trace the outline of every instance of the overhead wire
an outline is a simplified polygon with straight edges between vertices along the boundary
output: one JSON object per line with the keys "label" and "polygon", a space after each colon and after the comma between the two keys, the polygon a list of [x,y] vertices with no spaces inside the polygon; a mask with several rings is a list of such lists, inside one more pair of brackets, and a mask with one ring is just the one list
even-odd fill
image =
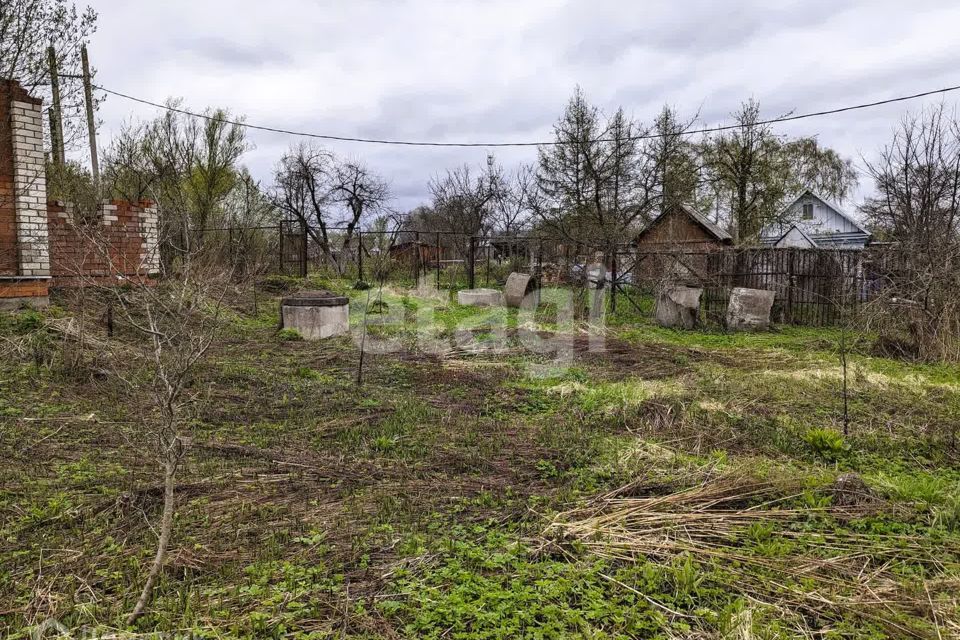
{"label": "overhead wire", "polygon": [[[170,104],[163,104],[117,91],[95,83],[95,89],[127,100],[191,117],[214,121],[254,130],[329,141],[384,145],[422,147],[527,147],[556,146],[579,143],[560,140],[540,141],[455,142],[369,138],[317,133],[249,123],[243,120],[223,118],[207,113],[199,113]],[[746,126],[763,126],[854,111],[907,101],[960,90],[960,84],[913,94],[799,114],[791,114],[759,121],[746,125],[738,123],[695,129],[674,133],[647,133],[620,138],[619,141],[655,139],[670,136],[715,133],[742,128]],[[610,138],[600,138],[582,143],[596,143],[617,141]]]}

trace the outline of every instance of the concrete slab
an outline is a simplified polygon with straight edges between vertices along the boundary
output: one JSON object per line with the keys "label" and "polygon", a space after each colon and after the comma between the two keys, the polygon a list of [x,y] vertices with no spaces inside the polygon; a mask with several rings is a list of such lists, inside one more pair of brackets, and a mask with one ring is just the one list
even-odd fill
{"label": "concrete slab", "polygon": [[661,327],[693,329],[696,325],[699,312],[700,300],[703,290],[699,288],[676,286],[666,287],[659,293],[656,304],[656,318]]}
{"label": "concrete slab", "polygon": [[458,304],[466,306],[498,306],[502,304],[502,295],[500,291],[494,289],[484,288],[468,289],[458,291],[457,296]]}
{"label": "concrete slab", "polygon": [[507,307],[514,308],[522,308],[535,309],[539,304],[539,286],[536,278],[529,274],[514,272],[509,275],[504,288],[504,300]]}
{"label": "concrete slab", "polygon": [[727,329],[735,331],[748,331],[765,330],[770,326],[770,317],[775,295],[774,291],[737,287],[732,290],[728,305],[726,320]]}

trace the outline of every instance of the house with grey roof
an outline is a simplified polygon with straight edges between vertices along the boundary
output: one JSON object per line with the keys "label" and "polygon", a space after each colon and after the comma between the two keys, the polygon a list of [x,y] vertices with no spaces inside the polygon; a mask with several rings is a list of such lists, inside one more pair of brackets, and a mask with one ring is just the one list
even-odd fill
{"label": "house with grey roof", "polygon": [[766,246],[784,247],[858,249],[865,247],[870,242],[871,234],[837,205],[810,190],[806,190],[784,209],[777,221],[766,226],[761,232],[760,242]]}

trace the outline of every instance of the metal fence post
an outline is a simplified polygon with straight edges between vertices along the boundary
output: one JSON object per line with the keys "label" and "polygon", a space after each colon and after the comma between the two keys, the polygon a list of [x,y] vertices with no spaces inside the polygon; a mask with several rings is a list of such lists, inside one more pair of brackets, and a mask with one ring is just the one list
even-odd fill
{"label": "metal fence post", "polygon": [[420,242],[420,233],[415,231],[413,268],[414,284],[415,288],[419,283],[419,277],[421,269],[421,254],[422,250]]}
{"label": "metal fence post", "polygon": [[470,236],[469,240],[468,259],[468,289],[475,289],[475,261],[476,239],[474,236]]}
{"label": "metal fence post", "polygon": [[301,225],[302,229],[301,230],[302,237],[301,241],[300,262],[300,277],[306,278],[308,274],[308,238],[307,225],[305,221],[301,221]]}
{"label": "metal fence post", "polygon": [[358,240],[358,281],[362,282],[364,278],[363,255],[363,234],[362,230],[358,230],[357,234]]}
{"label": "metal fence post", "polygon": [[490,286],[491,270],[491,253],[493,247],[489,237],[485,244],[484,251],[485,249],[485,286]]}
{"label": "metal fence post", "polygon": [[617,290],[618,286],[617,279],[617,249],[615,243],[612,251],[611,262],[611,303],[610,307],[611,313],[615,313],[617,305]]}
{"label": "metal fence post", "polygon": [[283,245],[284,243],[283,225],[282,220],[278,226],[278,235],[279,241],[278,246],[279,250],[278,257],[279,273],[284,274],[284,257],[283,253],[284,249]]}
{"label": "metal fence post", "polygon": [[441,236],[440,232],[436,232],[436,287],[439,291],[441,287]]}

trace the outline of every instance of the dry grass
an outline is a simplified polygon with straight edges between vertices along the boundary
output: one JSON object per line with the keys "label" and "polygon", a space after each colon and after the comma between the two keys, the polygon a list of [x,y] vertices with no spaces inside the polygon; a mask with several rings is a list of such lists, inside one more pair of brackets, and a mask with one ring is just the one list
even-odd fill
{"label": "dry grass", "polygon": [[[960,544],[946,541],[935,550],[926,538],[901,535],[859,534],[838,526],[810,527],[811,518],[830,518],[833,509],[794,506],[805,491],[802,478],[757,479],[745,473],[717,475],[706,472],[697,484],[663,495],[641,496],[643,483],[636,483],[601,496],[583,507],[559,514],[546,529],[548,539],[577,543],[596,555],[622,563],[644,558],[668,564],[683,556],[704,568],[720,567],[737,575],[736,588],[748,599],[802,625],[851,615],[874,622],[895,637],[954,637],[960,630],[956,593],[960,581],[946,575],[944,564],[960,552]],[[907,567],[923,569],[924,576],[906,580]],[[820,632],[811,625],[802,631],[811,637]],[[918,617],[931,623],[929,629],[915,623]],[[763,549],[765,541],[782,546]],[[852,516],[848,507],[844,517]]]}

